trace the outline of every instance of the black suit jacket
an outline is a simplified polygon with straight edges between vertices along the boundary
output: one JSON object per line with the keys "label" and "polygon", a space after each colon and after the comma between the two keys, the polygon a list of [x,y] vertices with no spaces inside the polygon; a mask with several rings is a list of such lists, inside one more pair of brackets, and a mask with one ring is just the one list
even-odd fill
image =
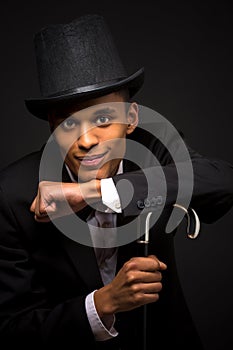
{"label": "black suit jacket", "polygon": [[[88,293],[103,286],[93,248],[79,243],[60,232],[53,223],[37,223],[29,209],[36,194],[39,180],[38,176],[42,149],[23,158],[8,167],[0,174],[0,333],[1,349],[7,349],[20,344],[30,348],[53,345],[65,346],[69,348],[80,348],[81,344],[92,349],[142,349],[142,308],[116,315],[116,325],[119,335],[116,339],[104,342],[95,342],[85,311],[85,299]],[[177,192],[177,176],[175,166],[169,153],[159,141],[146,135],[139,128],[134,134],[134,139],[144,143],[156,156],[164,171],[168,186],[165,207],[159,218],[151,229],[149,251],[167,264],[168,268],[163,274],[163,288],[158,302],[148,305],[148,349],[167,348],[171,343],[179,348],[200,349],[199,339],[185,301],[177,273],[173,242],[175,231],[170,234],[165,234],[165,229]],[[206,159],[190,149],[194,170],[194,190],[191,204],[204,222],[213,222],[229,210],[233,204],[232,184],[233,174],[231,165],[223,161]],[[124,163],[124,173],[113,178],[116,186],[121,179],[128,179],[134,187],[134,194],[130,203],[125,206],[118,219],[120,225],[131,221],[145,208],[156,212],[156,208],[147,196],[145,173],[127,159]],[[138,255],[138,244],[133,240],[119,247],[117,270],[132,256]],[[156,176],[156,166],[149,167],[150,160],[145,159],[145,166],[154,178],[155,187],[150,195],[159,196],[160,183]],[[86,217],[89,207],[77,214],[82,218]],[[63,181],[70,181],[66,173]],[[125,195],[119,187],[120,197]],[[89,234],[87,226],[85,233]]]}

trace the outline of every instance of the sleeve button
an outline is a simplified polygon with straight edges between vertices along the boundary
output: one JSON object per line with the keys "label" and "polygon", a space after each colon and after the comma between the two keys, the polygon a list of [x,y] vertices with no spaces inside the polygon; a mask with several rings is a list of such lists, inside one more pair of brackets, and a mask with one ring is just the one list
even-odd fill
{"label": "sleeve button", "polygon": [[151,203],[149,199],[145,199],[144,201],[144,205],[146,208],[150,207]]}
{"label": "sleeve button", "polygon": [[121,209],[121,205],[120,202],[116,201],[118,202],[115,202],[115,208],[119,209],[120,207]]}
{"label": "sleeve button", "polygon": [[145,207],[144,202],[145,201],[139,200],[137,202],[137,206],[139,209],[143,209]]}

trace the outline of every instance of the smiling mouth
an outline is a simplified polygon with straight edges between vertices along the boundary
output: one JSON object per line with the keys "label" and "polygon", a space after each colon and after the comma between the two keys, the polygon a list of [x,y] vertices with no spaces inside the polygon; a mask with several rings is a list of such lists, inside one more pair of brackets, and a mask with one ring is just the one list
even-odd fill
{"label": "smiling mouth", "polygon": [[107,152],[104,153],[91,156],[77,157],[75,158],[78,159],[80,161],[82,166],[89,167],[95,167],[99,165],[102,161],[107,153]]}

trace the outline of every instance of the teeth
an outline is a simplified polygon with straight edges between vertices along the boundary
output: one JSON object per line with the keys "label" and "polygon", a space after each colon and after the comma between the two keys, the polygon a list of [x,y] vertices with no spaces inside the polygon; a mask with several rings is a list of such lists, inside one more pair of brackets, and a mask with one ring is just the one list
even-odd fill
{"label": "teeth", "polygon": [[104,154],[100,154],[102,155],[99,155],[91,157],[87,157],[79,158],[79,160],[84,161],[82,160],[89,161],[100,158],[104,156]]}
{"label": "teeth", "polygon": [[91,160],[96,159],[101,157],[101,155],[99,156],[90,157],[84,158],[87,160]]}
{"label": "teeth", "polygon": [[81,159],[81,161],[86,160],[84,161],[89,161],[100,158],[102,156],[97,156],[95,157],[86,157]]}

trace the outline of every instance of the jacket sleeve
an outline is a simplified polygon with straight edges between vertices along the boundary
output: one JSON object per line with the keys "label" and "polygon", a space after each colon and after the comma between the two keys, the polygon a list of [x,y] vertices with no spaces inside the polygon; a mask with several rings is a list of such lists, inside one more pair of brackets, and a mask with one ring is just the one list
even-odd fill
{"label": "jacket sleeve", "polygon": [[218,220],[232,208],[233,202],[233,165],[226,161],[219,159],[211,158],[207,158],[198,154],[189,147],[190,156],[192,161],[194,176],[194,185],[191,205],[197,212],[202,221],[206,223],[212,223]]}
{"label": "jacket sleeve", "polygon": [[85,309],[85,296],[80,296],[67,300],[55,305],[49,296],[37,275],[37,271],[31,258],[26,244],[23,240],[19,225],[13,211],[8,204],[5,196],[2,190],[0,190],[0,293],[0,340],[1,344],[6,344],[10,348],[21,345],[26,346],[31,349],[40,349],[43,344],[60,345],[64,344],[69,347],[69,340],[72,344],[72,340],[80,341],[84,339],[86,344],[93,346],[94,340],[91,329],[89,325]]}
{"label": "jacket sleeve", "polygon": [[[145,161],[143,167],[131,170],[133,167],[129,166],[127,171],[122,174],[114,176],[113,180],[117,188],[123,208],[123,214],[125,217],[130,216],[139,215],[142,210],[147,211],[157,210],[162,201],[167,207],[177,203],[178,188],[182,185],[182,192],[180,196],[180,200],[185,202],[186,196],[190,198],[189,206],[193,208],[197,213],[201,221],[205,223],[212,223],[219,219],[231,209],[233,204],[233,166],[228,162],[219,159],[209,158],[201,155],[192,149],[183,141],[187,150],[187,154],[180,152],[179,147],[174,146],[173,151],[173,157],[169,152],[167,148],[157,140],[151,142],[147,142],[146,146],[156,157],[157,163],[151,165],[149,161]],[[131,183],[132,200],[128,203],[126,198],[126,190],[125,186],[121,186],[123,179]],[[176,144],[172,138],[170,142]],[[192,170],[190,173],[190,164]],[[174,154],[176,159],[174,161]]]}

